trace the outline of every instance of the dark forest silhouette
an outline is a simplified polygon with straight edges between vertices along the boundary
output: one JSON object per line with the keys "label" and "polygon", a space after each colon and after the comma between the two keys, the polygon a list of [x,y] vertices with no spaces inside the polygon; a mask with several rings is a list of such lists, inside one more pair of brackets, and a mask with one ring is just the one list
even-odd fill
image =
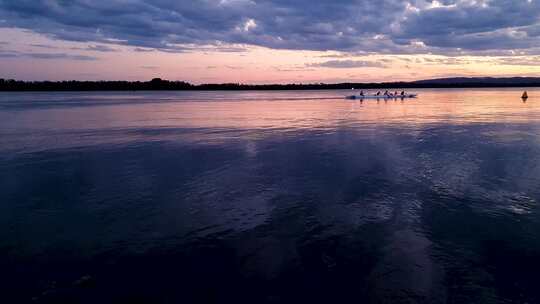
{"label": "dark forest silhouette", "polygon": [[487,87],[540,87],[540,77],[480,78],[463,78],[446,78],[405,82],[363,83],[345,83],[327,84],[323,83],[305,84],[268,84],[260,85],[233,83],[215,84],[204,84],[196,85],[181,81],[172,81],[155,78],[150,81],[143,82],[139,81],[60,81],[56,82],[50,81],[22,81],[0,79],[0,91],[144,91],[167,90],[282,90],[317,90],[340,89],[373,89],[396,88],[464,88]]}

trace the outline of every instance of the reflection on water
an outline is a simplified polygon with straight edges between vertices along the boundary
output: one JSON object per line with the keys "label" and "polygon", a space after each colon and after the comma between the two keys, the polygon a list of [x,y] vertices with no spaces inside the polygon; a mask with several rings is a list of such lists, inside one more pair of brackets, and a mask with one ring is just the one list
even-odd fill
{"label": "reflection on water", "polygon": [[540,269],[540,220],[538,210],[540,195],[540,104],[534,97],[523,103],[518,90],[424,90],[417,100],[345,101],[341,91],[271,92],[64,93],[0,94],[0,213],[0,289],[11,302],[58,303],[125,303],[300,302],[421,303],[540,303],[536,275]]}

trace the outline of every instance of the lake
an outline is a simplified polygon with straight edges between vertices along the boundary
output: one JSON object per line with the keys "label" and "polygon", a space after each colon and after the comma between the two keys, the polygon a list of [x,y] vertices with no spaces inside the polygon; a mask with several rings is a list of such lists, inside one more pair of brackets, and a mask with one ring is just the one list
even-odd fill
{"label": "lake", "polygon": [[418,90],[418,99],[349,101],[342,98],[351,91],[231,92],[129,92],[0,93],[0,289],[4,303],[499,303],[540,303],[540,239],[540,89],[528,89],[530,98],[522,102],[520,89],[449,89],[445,90]]}

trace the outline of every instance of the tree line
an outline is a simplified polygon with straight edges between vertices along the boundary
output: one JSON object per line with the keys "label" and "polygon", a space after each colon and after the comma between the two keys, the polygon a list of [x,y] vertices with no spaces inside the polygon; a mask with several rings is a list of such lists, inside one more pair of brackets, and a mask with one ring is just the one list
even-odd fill
{"label": "tree line", "polygon": [[260,85],[233,83],[215,84],[202,84],[196,85],[183,81],[172,81],[155,78],[150,81],[56,81],[21,81],[10,79],[6,80],[0,78],[0,91],[141,91],[164,90],[220,90],[224,91],[245,90],[313,90],[358,89],[397,89],[420,88],[462,88],[485,87],[540,87],[540,78],[510,78],[505,81],[498,79],[485,80],[487,78],[467,78],[441,79],[406,82],[362,83],[347,83],[327,84],[323,83],[305,84],[264,84]]}

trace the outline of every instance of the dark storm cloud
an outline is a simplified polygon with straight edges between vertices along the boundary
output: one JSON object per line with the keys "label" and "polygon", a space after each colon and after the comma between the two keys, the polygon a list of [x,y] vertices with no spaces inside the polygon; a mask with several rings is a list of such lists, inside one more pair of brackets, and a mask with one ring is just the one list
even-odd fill
{"label": "dark storm cloud", "polygon": [[413,10],[407,15],[407,19],[400,23],[398,29],[393,32],[394,41],[406,43],[412,39],[418,39],[430,47],[453,48],[459,48],[469,50],[522,49],[540,46],[539,40],[535,36],[539,25],[540,9],[539,1],[517,0],[463,0],[459,1],[444,1],[443,6],[437,6],[427,9]]}
{"label": "dark storm cloud", "polygon": [[450,53],[463,50],[473,52],[495,50],[526,49],[539,47],[540,25],[540,4],[535,0],[446,0],[436,1],[414,0],[409,1],[395,0],[201,0],[168,1],[164,0],[119,0],[101,1],[79,0],[63,1],[37,0],[0,0],[0,26],[25,28],[63,40],[97,43],[115,43],[133,46],[142,51],[157,49],[173,52],[187,52],[198,51],[197,46],[214,46],[210,51],[242,51],[242,47],[228,46],[226,44],[248,44],[280,49],[317,50],[334,50],[346,52],[403,53]]}

